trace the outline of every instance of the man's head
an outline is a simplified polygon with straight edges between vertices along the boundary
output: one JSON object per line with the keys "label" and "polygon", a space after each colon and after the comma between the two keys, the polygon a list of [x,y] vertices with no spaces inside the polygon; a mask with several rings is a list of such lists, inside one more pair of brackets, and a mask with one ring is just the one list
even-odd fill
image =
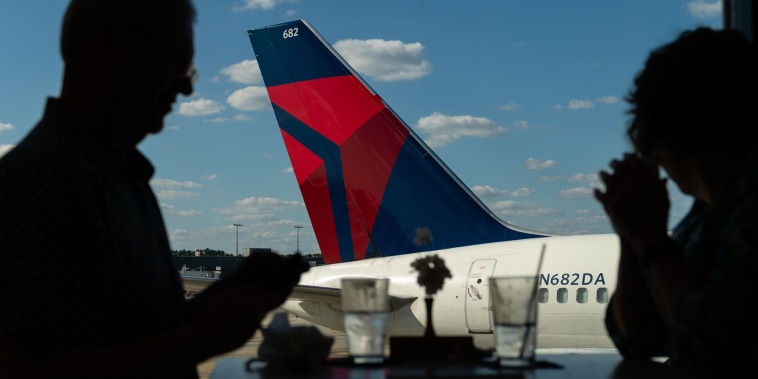
{"label": "man's head", "polygon": [[653,157],[656,151],[662,149],[679,156],[691,156],[695,154],[731,154],[744,155],[755,150],[758,139],[758,55],[754,46],[738,31],[700,28],[680,34],[676,40],[651,52],[642,71],[635,78],[634,87],[626,99],[633,107],[628,111],[632,116],[627,133],[636,150],[644,156]]}
{"label": "man's head", "polygon": [[171,106],[178,94],[188,95],[192,93],[192,60],[194,53],[192,25],[197,14],[191,0],[71,0],[63,21],[61,40],[61,53],[65,62],[64,85],[61,97],[86,109],[85,101],[93,102],[98,105],[89,109],[90,113],[101,122],[114,125],[114,132],[130,144],[137,144],[147,133],[155,133],[161,130],[164,116],[171,111]]}

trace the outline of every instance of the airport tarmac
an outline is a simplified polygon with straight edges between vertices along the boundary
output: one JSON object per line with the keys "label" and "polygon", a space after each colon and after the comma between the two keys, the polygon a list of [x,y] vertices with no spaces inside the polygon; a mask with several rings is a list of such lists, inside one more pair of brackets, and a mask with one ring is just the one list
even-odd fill
{"label": "airport tarmac", "polygon": [[[227,354],[216,357],[206,361],[197,366],[198,372],[200,379],[209,379],[215,367],[216,360],[222,357],[232,356],[243,357],[257,357],[258,349],[263,339],[260,329],[245,345],[238,349]],[[321,331],[321,333],[334,339],[331,351],[331,356],[347,356],[346,338],[344,332],[340,332],[313,324],[288,314],[289,322],[291,326],[314,326]],[[284,311],[276,310],[268,315],[262,322],[262,327],[267,327],[274,313]]]}

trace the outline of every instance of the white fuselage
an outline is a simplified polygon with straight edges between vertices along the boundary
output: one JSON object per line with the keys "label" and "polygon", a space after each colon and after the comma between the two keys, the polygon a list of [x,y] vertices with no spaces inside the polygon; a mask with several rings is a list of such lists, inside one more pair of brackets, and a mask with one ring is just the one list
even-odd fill
{"label": "white fuselage", "polygon": [[[546,248],[540,275],[538,315],[538,348],[612,348],[613,344],[607,335],[603,321],[607,304],[616,283],[619,248],[618,237],[612,234],[599,235],[559,236],[483,244],[450,249],[318,266],[303,274],[299,285],[340,288],[340,278],[358,276],[391,278],[390,295],[401,297],[418,297],[412,303],[390,314],[388,330],[389,335],[422,335],[425,327],[426,314],[423,288],[416,283],[417,274],[411,267],[411,262],[424,254],[438,254],[452,273],[452,278],[446,280],[441,291],[434,295],[433,326],[438,335],[474,335],[477,346],[488,347],[494,344],[492,332],[493,326],[490,308],[488,278],[492,276],[535,274],[543,244]],[[288,300],[281,308],[313,323],[337,330],[343,330],[342,313],[338,305],[317,301]]]}

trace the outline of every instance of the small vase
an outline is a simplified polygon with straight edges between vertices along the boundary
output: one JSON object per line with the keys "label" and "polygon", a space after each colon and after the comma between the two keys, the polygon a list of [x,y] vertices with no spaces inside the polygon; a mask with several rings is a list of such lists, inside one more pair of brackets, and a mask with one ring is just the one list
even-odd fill
{"label": "small vase", "polygon": [[426,313],[426,328],[424,336],[426,338],[432,338],[436,337],[433,325],[432,318],[432,313],[433,297],[425,297]]}

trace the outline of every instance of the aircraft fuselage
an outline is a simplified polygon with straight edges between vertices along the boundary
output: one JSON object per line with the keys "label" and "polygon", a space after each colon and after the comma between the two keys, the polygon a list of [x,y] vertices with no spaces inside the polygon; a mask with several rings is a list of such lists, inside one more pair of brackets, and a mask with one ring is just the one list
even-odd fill
{"label": "aircraft fuselage", "polygon": [[[425,329],[426,313],[423,288],[416,283],[417,274],[411,267],[411,262],[424,254],[439,254],[452,274],[452,278],[445,281],[444,286],[434,297],[433,318],[435,332],[439,335],[474,335],[478,346],[491,346],[493,325],[489,300],[488,278],[492,276],[535,275],[542,245],[547,245],[540,275],[538,317],[538,348],[609,348],[614,347],[605,330],[603,321],[607,304],[615,285],[618,256],[618,239],[614,234],[599,235],[565,236],[492,243],[414,254],[377,258],[315,267],[301,277],[300,285],[333,288],[340,288],[340,278],[359,276],[391,278],[390,293],[394,296],[418,299],[390,314],[388,331],[389,335],[422,335]],[[317,324],[337,330],[344,330],[339,304],[315,301],[289,300],[281,307],[292,314]]]}

